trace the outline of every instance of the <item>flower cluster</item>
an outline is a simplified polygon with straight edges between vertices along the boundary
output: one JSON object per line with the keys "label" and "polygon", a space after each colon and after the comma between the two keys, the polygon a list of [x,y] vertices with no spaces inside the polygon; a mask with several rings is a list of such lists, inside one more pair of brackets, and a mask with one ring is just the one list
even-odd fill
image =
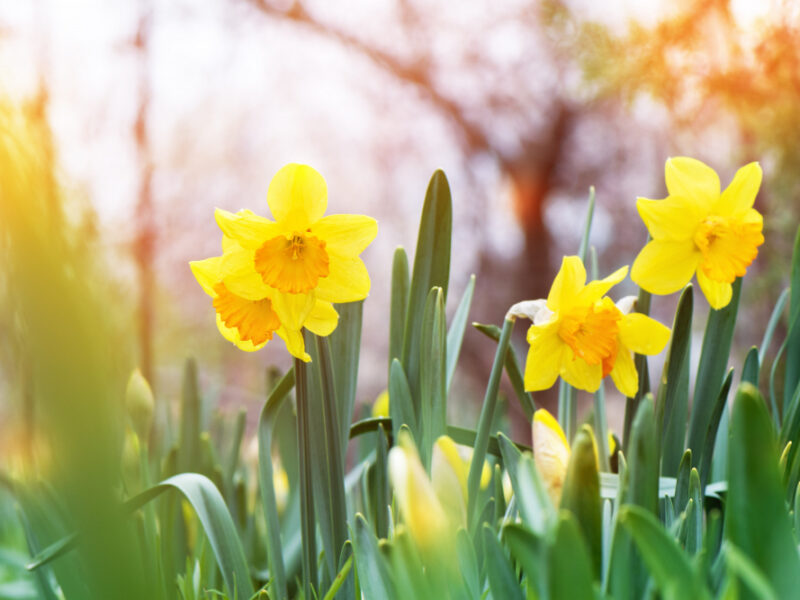
{"label": "flower cluster", "polygon": [[259,350],[276,334],[285,341],[287,348],[292,355],[305,361],[311,360],[305,351],[302,328],[325,337],[337,327],[338,315],[332,304],[362,300],[368,295],[370,287],[369,275],[359,255],[377,235],[377,222],[370,217],[358,215],[324,215],[327,207],[327,184],[319,173],[307,165],[289,164],[279,170],[269,185],[267,201],[274,220],[243,210],[233,213],[218,209],[215,217],[222,232],[222,255],[189,263],[194,275],[206,293],[211,297],[219,330],[223,336],[244,351]]}
{"label": "flower cluster", "polygon": [[[637,208],[652,238],[634,261],[631,278],[646,291],[656,294],[671,294],[685,286],[695,273],[700,287],[713,309],[723,309],[732,299],[732,282],[743,275],[756,256],[758,246],[764,242],[762,217],[753,207],[762,177],[760,166],[754,162],[738,170],[731,184],[721,194],[719,178],[711,168],[693,158],[677,157],[666,162],[666,183],[669,195],[665,200],[638,199]],[[638,376],[633,359],[633,353],[648,355],[659,354],[669,341],[670,329],[645,315],[633,312],[634,297],[627,297],[615,303],[605,295],[611,287],[626,278],[628,267],[623,267],[604,279],[586,283],[586,270],[578,256],[565,257],[546,299],[517,303],[509,312],[510,317],[525,316],[533,321],[527,335],[530,348],[527,358],[524,380],[527,391],[535,391],[550,388],[559,377],[578,389],[595,392],[604,377],[610,375],[619,391],[630,398],[638,390]]]}

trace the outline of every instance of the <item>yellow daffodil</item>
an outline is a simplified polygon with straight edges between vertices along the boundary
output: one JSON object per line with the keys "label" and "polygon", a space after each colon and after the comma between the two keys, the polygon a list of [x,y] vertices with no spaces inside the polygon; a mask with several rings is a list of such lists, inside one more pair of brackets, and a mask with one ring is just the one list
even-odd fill
{"label": "yellow daffodil", "polygon": [[724,308],[732,298],[732,284],[737,277],[744,276],[764,240],[762,233],[763,219],[753,206],[762,178],[761,168],[755,161],[739,169],[728,187],[720,193],[720,181],[715,171],[700,161],[691,158],[677,157],[666,161],[665,176],[669,196],[663,200],[637,199],[637,208],[652,238],[634,261],[631,277],[642,288],[654,294],[668,294],[679,290],[687,284],[695,273],[700,287],[713,309]]}
{"label": "yellow daffodil", "polygon": [[369,294],[370,279],[365,266],[359,255],[377,235],[377,223],[373,218],[360,215],[324,215],[327,205],[327,184],[319,173],[307,165],[289,164],[279,170],[270,183],[266,199],[274,221],[245,210],[235,214],[217,209],[217,222],[224,234],[237,244],[224,255],[221,268],[224,286],[232,293],[251,302],[269,297],[279,320],[288,330],[300,330],[315,307],[317,300],[340,303],[362,300]]}
{"label": "yellow daffodil", "polygon": [[212,299],[218,328],[223,337],[236,345],[239,349],[250,352],[259,350],[276,334],[284,340],[289,351],[295,357],[308,361],[311,357],[305,352],[303,337],[300,329],[304,326],[317,335],[329,335],[336,327],[338,316],[331,303],[311,298],[312,307],[301,323],[294,323],[294,327],[287,326],[278,316],[278,308],[284,304],[284,297],[272,290],[264,290],[264,297],[243,297],[231,291],[224,282],[222,269],[226,254],[241,252],[241,247],[227,238],[223,238],[223,255],[189,263],[199,284]]}
{"label": "yellow daffodil", "polygon": [[549,495],[555,507],[559,505],[571,453],[569,444],[563,431],[556,419],[546,409],[538,409],[534,414],[532,426],[533,451],[534,461]]}
{"label": "yellow daffodil", "polygon": [[524,379],[526,390],[535,391],[550,388],[559,376],[574,387],[591,392],[597,391],[603,378],[609,374],[620,392],[629,397],[634,395],[638,387],[638,377],[633,360],[633,353],[652,355],[661,352],[669,339],[670,330],[650,317],[636,313],[629,314],[633,306],[632,297],[626,298],[616,304],[605,295],[610,288],[624,279],[628,267],[623,267],[604,279],[586,283],[586,272],[582,261],[576,255],[564,258],[546,300],[521,302],[510,309],[509,316],[525,316],[533,321],[526,337],[530,345],[527,358]]}

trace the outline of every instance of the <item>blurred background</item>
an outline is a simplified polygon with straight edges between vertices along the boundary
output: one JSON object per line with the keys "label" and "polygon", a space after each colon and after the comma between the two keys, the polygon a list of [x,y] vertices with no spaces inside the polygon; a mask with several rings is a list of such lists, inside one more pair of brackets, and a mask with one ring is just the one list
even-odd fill
{"label": "blurred background", "polygon": [[[800,9],[792,1],[536,1],[356,0],[342,4],[315,0],[33,0],[0,3],[0,97],[23,108],[38,129],[61,190],[54,210],[83,254],[92,257],[105,318],[113,324],[104,343],[113,348],[120,373],[139,365],[162,402],[178,398],[183,360],[195,356],[207,405],[233,411],[244,405],[255,417],[264,397],[264,366],[289,366],[289,357],[278,339],[256,354],[242,353],[218,336],[209,299],[195,282],[186,263],[220,253],[220,235],[213,218],[214,207],[267,213],[266,190],[272,175],[287,162],[310,163],[328,179],[329,212],[365,213],[379,219],[379,236],[363,255],[372,276],[372,293],[366,302],[358,402],[368,406],[386,385],[389,279],[392,252],[400,244],[413,254],[421,206],[429,177],[436,168],[445,169],[455,201],[450,311],[474,272],[478,278],[471,320],[499,324],[512,302],[545,296],[563,255],[577,252],[590,184],[597,188],[597,205],[591,243],[598,250],[600,275],[632,261],[647,236],[635,209],[635,197],[664,198],[663,167],[668,156],[693,155],[717,169],[725,186],[740,165],[758,159],[766,172],[757,207],[765,216],[766,242],[746,279],[735,359],[760,340],[766,320],[788,278],[789,256],[798,219],[800,176]],[[18,344],[24,333],[13,310],[0,306],[0,438],[7,446],[22,421],[27,367]],[[451,406],[454,422],[474,426],[495,346],[476,331],[468,331]],[[670,325],[676,298],[655,298],[653,314]],[[609,389],[612,428],[620,430],[622,399]],[[519,412],[511,427],[521,442],[531,435]],[[3,265],[0,304],[15,283]],[[698,294],[695,323],[703,323],[707,304]],[[614,290],[614,298],[636,292],[629,280]],[[524,325],[517,325],[517,351],[525,356]]]}

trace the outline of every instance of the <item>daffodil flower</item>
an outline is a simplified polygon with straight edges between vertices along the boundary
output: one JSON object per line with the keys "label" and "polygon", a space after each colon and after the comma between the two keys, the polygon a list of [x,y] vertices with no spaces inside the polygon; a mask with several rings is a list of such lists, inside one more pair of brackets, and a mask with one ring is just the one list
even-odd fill
{"label": "daffodil flower", "polygon": [[[211,298],[216,314],[217,327],[224,338],[236,345],[239,349],[250,352],[261,349],[276,334],[285,341],[287,348],[292,355],[305,361],[311,360],[305,351],[303,337],[299,326],[289,328],[281,322],[276,309],[282,298],[271,290],[266,290],[264,297],[243,297],[232,292],[223,281],[222,266],[228,253],[239,253],[242,249],[228,238],[223,238],[223,255],[189,263],[195,277],[203,289]],[[338,321],[338,315],[330,303],[314,299],[311,309],[304,319],[302,325],[318,335],[329,335],[335,328]]]}
{"label": "daffodil flower", "polygon": [[573,387],[591,392],[597,391],[603,378],[609,374],[620,392],[629,397],[635,395],[638,385],[638,378],[633,359],[633,353],[652,355],[661,352],[669,339],[670,330],[650,317],[637,313],[629,313],[633,306],[632,296],[616,304],[605,295],[610,288],[624,279],[627,273],[627,267],[620,268],[608,277],[586,283],[586,272],[580,257],[570,256],[564,259],[546,300],[521,302],[510,309],[509,315],[529,317],[533,322],[526,337],[530,347],[527,358],[524,379],[526,390],[535,391],[550,388],[560,376]]}
{"label": "daffodil flower", "polygon": [[534,414],[532,426],[533,453],[534,461],[551,500],[555,508],[559,505],[571,453],[569,442],[557,420],[546,409],[538,409]]}
{"label": "daffodil flower", "polygon": [[324,215],[327,205],[327,184],[317,171],[307,165],[289,164],[279,170],[269,185],[267,200],[274,221],[245,210],[234,214],[218,209],[216,213],[217,222],[224,234],[237,243],[236,249],[225,253],[221,268],[226,289],[240,297],[253,301],[269,297],[281,323],[291,330],[302,328],[318,300],[340,303],[362,300],[369,294],[370,279],[366,268],[359,255],[377,235],[377,222],[373,218],[360,215]]}
{"label": "daffodil flower", "polygon": [[665,200],[637,199],[637,209],[652,237],[634,261],[631,276],[634,282],[653,294],[668,294],[679,290],[687,284],[695,273],[700,287],[712,308],[721,309],[731,301],[732,284],[737,277],[744,276],[747,268],[757,256],[759,246],[764,242],[762,217],[753,207],[762,177],[761,167],[755,161],[739,169],[728,187],[720,194],[720,180],[715,171],[700,161],[691,158],[677,157],[666,161],[665,176],[669,195]]}

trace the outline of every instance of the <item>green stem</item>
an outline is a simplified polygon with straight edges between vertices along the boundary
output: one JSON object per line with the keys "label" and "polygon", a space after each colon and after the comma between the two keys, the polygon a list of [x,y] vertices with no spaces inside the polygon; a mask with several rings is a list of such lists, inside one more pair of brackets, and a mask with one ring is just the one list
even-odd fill
{"label": "green stem", "polygon": [[301,519],[302,542],[303,548],[302,557],[304,598],[313,598],[312,588],[316,588],[315,582],[316,564],[316,550],[314,510],[312,492],[309,428],[309,414],[306,365],[302,360],[295,358],[297,413],[297,425]]}
{"label": "green stem", "polygon": [[496,408],[499,385],[514,323],[513,319],[507,318],[504,322],[493,364],[479,420],[475,442],[468,478],[468,522],[472,527],[477,516],[478,506],[477,501],[480,479],[489,441],[490,432]]}

